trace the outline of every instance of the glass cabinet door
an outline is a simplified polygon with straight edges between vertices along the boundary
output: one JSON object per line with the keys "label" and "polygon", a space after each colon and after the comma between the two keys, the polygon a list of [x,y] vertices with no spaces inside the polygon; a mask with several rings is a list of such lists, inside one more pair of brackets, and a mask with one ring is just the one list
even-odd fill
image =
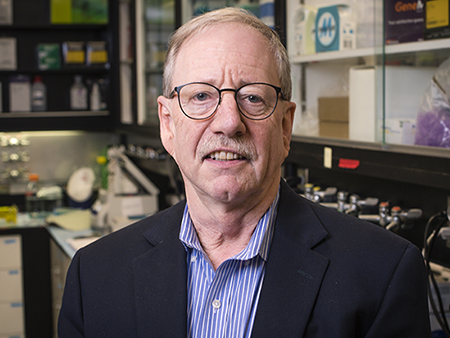
{"label": "glass cabinet door", "polygon": [[[294,125],[294,135],[304,138],[318,138],[328,139],[332,142],[369,143],[364,145],[370,147],[374,144],[380,144],[384,147],[401,146],[405,151],[421,153],[420,145],[450,148],[450,137],[445,136],[450,127],[450,108],[448,91],[445,99],[447,113],[438,112],[421,114],[425,100],[429,99],[432,90],[439,91],[439,86],[450,86],[450,26],[440,31],[433,28],[430,34],[420,26],[426,27],[427,18],[424,12],[429,1],[422,2],[423,6],[410,6],[403,2],[371,0],[343,0],[337,6],[335,0],[288,0],[286,16],[287,22],[287,47],[293,70],[294,101],[298,102]],[[444,64],[448,64],[446,73],[441,75],[440,85],[434,84],[437,70]],[[414,150],[405,148],[414,146]]]}
{"label": "glass cabinet door", "polygon": [[[162,94],[162,74],[167,48],[167,44],[170,34],[175,30],[177,25],[185,22],[197,15],[212,10],[228,6],[241,7],[250,11],[260,18],[270,27],[274,27],[274,0],[181,0],[181,8],[177,8],[174,0],[136,0],[136,62],[137,84],[136,90],[137,94],[137,124],[145,126],[158,124],[157,107],[157,97]],[[181,19],[180,23],[176,22],[177,15]]]}
{"label": "glass cabinet door", "polygon": [[137,56],[136,60],[137,82],[137,110],[138,114],[137,121],[139,125],[155,125],[158,123],[157,109],[157,97],[162,94],[162,78],[163,66],[165,59],[167,47],[167,42],[171,33],[175,30],[175,0],[137,0],[136,7],[136,52]]}

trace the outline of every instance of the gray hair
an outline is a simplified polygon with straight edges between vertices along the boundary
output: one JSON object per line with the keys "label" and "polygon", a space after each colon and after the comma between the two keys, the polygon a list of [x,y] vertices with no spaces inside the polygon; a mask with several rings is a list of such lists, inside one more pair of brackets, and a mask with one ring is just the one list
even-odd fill
{"label": "gray hair", "polygon": [[244,24],[255,29],[268,39],[270,51],[273,53],[276,61],[277,71],[280,81],[282,91],[286,100],[290,100],[292,93],[291,72],[289,59],[285,48],[281,42],[277,33],[265,24],[254,15],[246,10],[239,8],[228,7],[221,9],[212,11],[194,18],[176,30],[169,40],[169,46],[164,67],[163,82],[163,92],[164,96],[169,97],[173,89],[171,81],[173,76],[174,66],[181,47],[185,40],[199,32],[200,29],[204,29],[215,25],[232,22]]}

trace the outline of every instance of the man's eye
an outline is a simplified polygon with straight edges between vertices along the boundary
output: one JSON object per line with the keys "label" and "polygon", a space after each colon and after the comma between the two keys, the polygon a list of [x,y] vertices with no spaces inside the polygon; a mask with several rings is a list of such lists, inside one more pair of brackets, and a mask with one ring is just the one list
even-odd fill
{"label": "man's eye", "polygon": [[264,104],[264,99],[259,95],[253,94],[249,94],[242,97],[241,96],[240,102],[245,105],[259,105]]}
{"label": "man's eye", "polygon": [[250,95],[248,96],[247,97],[247,101],[250,103],[255,104],[259,103],[263,101],[259,96],[255,95]]}
{"label": "man's eye", "polygon": [[206,93],[196,93],[198,94],[194,95],[193,99],[199,101],[204,101],[208,99],[209,97],[210,96]]}

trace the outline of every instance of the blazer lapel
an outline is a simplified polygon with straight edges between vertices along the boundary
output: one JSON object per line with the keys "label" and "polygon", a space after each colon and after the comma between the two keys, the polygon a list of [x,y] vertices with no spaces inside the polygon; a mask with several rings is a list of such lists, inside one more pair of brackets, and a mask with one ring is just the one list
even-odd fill
{"label": "blazer lapel", "polygon": [[136,315],[139,337],[186,337],[187,327],[187,294],[186,253],[182,243],[178,240],[179,227],[181,223],[182,211],[176,210],[172,213],[164,213],[164,217],[151,229],[143,235],[154,247],[133,261],[134,287]]}
{"label": "blazer lapel", "polygon": [[289,189],[283,186],[281,195],[274,235],[266,268],[264,280],[252,333],[252,337],[302,337],[312,310],[329,262],[327,258],[313,251],[312,248],[325,238],[327,233],[318,220],[306,201],[302,200],[299,196]]}

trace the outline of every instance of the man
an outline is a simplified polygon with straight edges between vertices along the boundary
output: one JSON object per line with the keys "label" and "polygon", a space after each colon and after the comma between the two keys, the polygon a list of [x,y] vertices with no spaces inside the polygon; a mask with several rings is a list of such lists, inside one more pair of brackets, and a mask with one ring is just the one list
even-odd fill
{"label": "man", "polygon": [[290,102],[291,90],[289,63],[284,49],[273,31],[249,14],[237,9],[222,9],[199,17],[180,28],[171,39],[164,72],[164,96],[158,98],[161,138],[164,146],[178,164],[184,180],[186,200],[171,208],[103,238],[77,253],[69,270],[59,322],[60,337],[341,337],[430,337],[424,267],[419,250],[408,242],[381,228],[310,202],[297,195],[281,180],[281,164],[288,154],[295,104]]}

